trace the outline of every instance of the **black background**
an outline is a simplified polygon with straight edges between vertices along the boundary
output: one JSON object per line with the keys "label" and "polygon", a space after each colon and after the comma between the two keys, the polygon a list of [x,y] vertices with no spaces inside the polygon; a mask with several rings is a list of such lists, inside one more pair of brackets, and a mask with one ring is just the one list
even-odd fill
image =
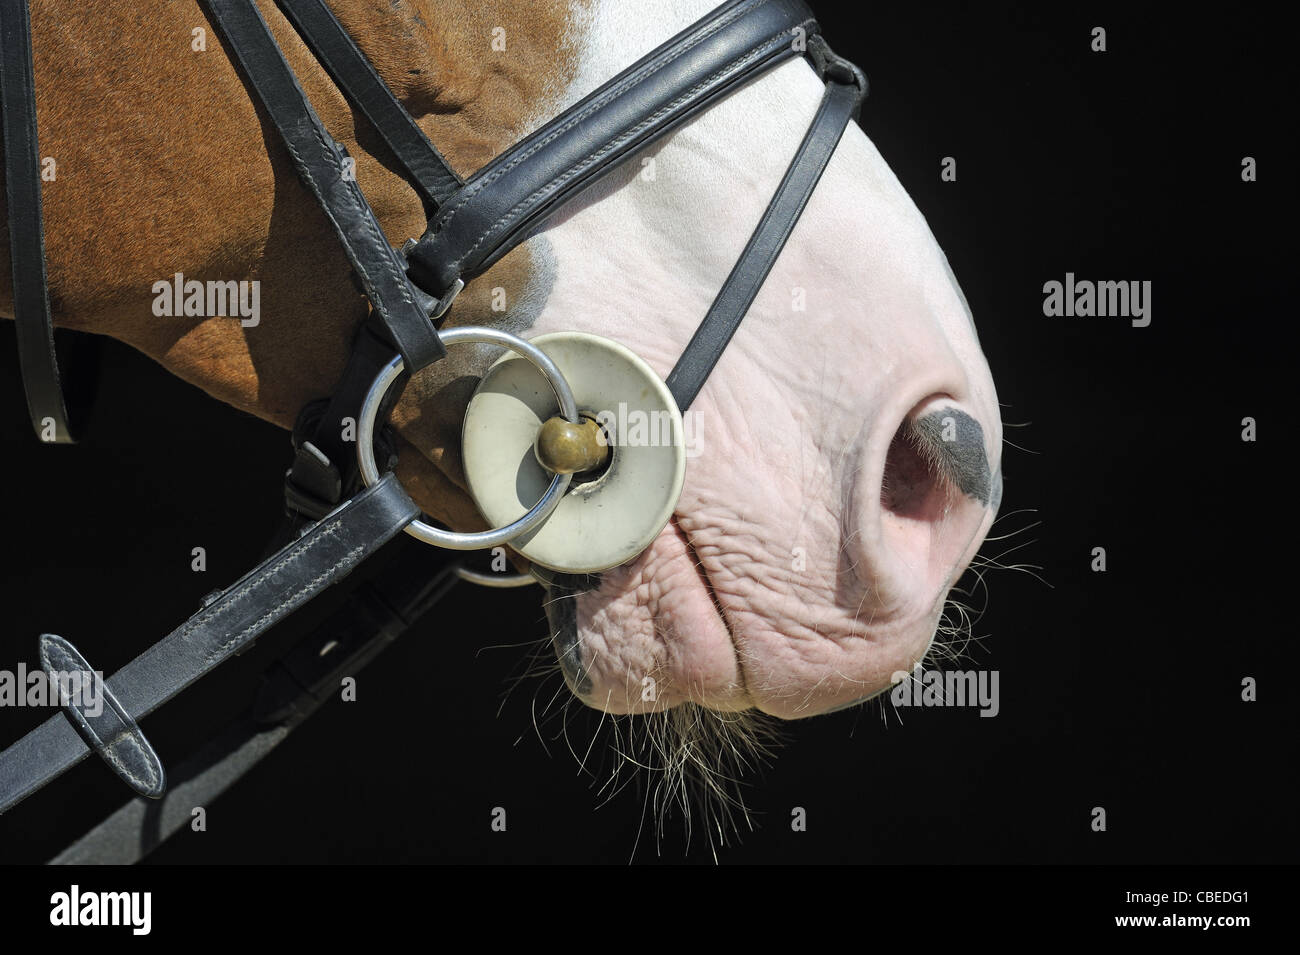
{"label": "black background", "polygon": [[[878,707],[790,724],[778,758],[743,788],[757,828],[717,854],[721,862],[1257,862],[1295,859],[1293,625],[1283,625],[1286,471],[1265,465],[1263,449],[1284,441],[1290,415],[1280,396],[1294,310],[1283,221],[1295,213],[1282,131],[1294,122],[1280,56],[1281,26],[1233,6],[1208,19],[1093,4],[1080,8],[816,4],[831,44],[864,67],[873,84],[861,123],[929,221],[972,306],[1008,422],[1003,515],[983,553],[1040,569],[987,574],[987,605],[962,666],[1000,671],[1001,714],[984,720],[972,709],[910,709],[884,720]],[[712,862],[708,836],[671,818],[658,845],[636,783],[606,802],[598,790],[612,763],[604,730],[579,769],[601,717],[575,706],[533,722],[560,685],[528,678],[504,695],[546,629],[536,590],[485,594],[465,586],[361,674],[359,703],[329,705],[209,811],[207,833],[182,832],[152,857],[153,862]],[[26,421],[10,328],[0,329],[0,445],[5,543],[0,586],[0,666],[34,665],[37,634],[60,632],[109,673],[192,614],[204,594],[229,583],[254,564],[277,518],[288,436],[205,396],[126,347],[108,342],[89,440],[76,448],[38,446]],[[0,860],[21,863],[46,859],[116,806],[126,794],[104,768],[89,761],[0,819]],[[269,654],[329,612],[334,594],[144,722],[165,763],[176,761],[244,705]],[[1042,284],[1070,270],[1081,278],[1152,281],[1153,323],[1139,330],[1123,320],[1044,318]],[[0,746],[34,726],[39,713],[7,709],[0,718]],[[208,573],[190,573],[190,548],[207,547]],[[939,181],[942,156],[957,157],[959,181]],[[1242,417],[1259,420],[1260,442],[1240,441]],[[508,832],[489,831],[491,807],[508,809]],[[1259,702],[1239,700],[1244,676],[1259,680]],[[1092,27],[1107,28],[1108,52],[1090,52]],[[1090,572],[1090,551],[1105,546],[1109,572]],[[1240,181],[1245,155],[1259,160],[1259,182]],[[1108,832],[1090,831],[1092,807],[1107,808]],[[807,809],[808,831],[789,830],[793,806]]]}

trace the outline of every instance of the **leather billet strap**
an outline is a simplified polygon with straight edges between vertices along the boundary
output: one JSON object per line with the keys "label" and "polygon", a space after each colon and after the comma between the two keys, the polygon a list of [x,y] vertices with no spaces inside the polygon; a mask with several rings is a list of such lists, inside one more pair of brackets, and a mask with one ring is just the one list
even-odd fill
{"label": "leather billet strap", "polygon": [[803,54],[807,39],[817,33],[817,24],[809,8],[798,0],[733,0],[710,13],[473,174],[458,194],[444,204],[419,243],[407,255],[411,278],[434,297],[443,296],[459,279],[466,280],[489,267],[567,200],[638,151],[671,132],[745,82],[787,60]]}
{"label": "leather billet strap", "polygon": [[5,181],[13,289],[13,306],[21,373],[31,422],[39,437],[52,443],[74,443],[61,385],[48,296],[33,65],[28,0],[0,0],[0,110],[3,114]]}
{"label": "leather billet strap", "polygon": [[809,51],[827,83],[818,111],[759,223],[686,348],[665,381],[682,411],[686,410],[698,394],[749,309],[780,254],[830,160],[849,120],[856,117],[867,92],[867,80],[857,67],[834,55],[820,35],[809,38]]}
{"label": "leather billet strap", "polygon": [[276,0],[280,8],[346,97],[361,110],[389,147],[404,172],[404,177],[420,195],[429,216],[462,186],[463,182],[397,99],[347,32],[322,0]]}
{"label": "leather billet strap", "polygon": [[211,804],[329,700],[337,698],[341,678],[355,674],[424,615],[458,583],[458,561],[447,561],[443,555],[410,539],[383,571],[355,588],[338,610],[268,667],[253,705],[228,725],[217,737],[173,768],[167,793],[159,801],[136,796],[50,861],[54,864],[130,864],[138,861],[191,820],[191,807]]}
{"label": "leather billet strap", "polygon": [[444,348],[429,317],[433,303],[412,286],[405,273],[405,265],[399,253],[389,245],[376,218],[349,169],[351,165],[344,148],[331,137],[315,113],[253,0],[205,0],[228,46],[285,143],[301,180],[317,199],[336,232],[370,302],[412,373],[445,356]]}
{"label": "leather billet strap", "polygon": [[[119,759],[113,745],[122,728],[130,730],[143,742],[135,723],[227,659],[243,650],[271,627],[347,575],[421,514],[391,473],[330,514],[218,596],[176,630],[113,675],[106,686],[115,702],[114,713],[95,716],[99,723],[81,727],[66,711],[53,717],[0,754],[0,813],[82,760],[94,747],[120,777],[141,792],[161,792],[146,779],[147,759]],[[49,642],[43,637],[43,652]]]}

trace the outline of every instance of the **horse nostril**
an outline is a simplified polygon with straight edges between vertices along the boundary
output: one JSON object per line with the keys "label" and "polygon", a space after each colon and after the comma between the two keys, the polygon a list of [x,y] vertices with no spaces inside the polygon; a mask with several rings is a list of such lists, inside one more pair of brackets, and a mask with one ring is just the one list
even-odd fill
{"label": "horse nostril", "polygon": [[881,486],[881,505],[887,511],[901,517],[923,520],[941,507],[946,496],[932,459],[923,452],[911,422],[905,420],[893,437],[886,458],[885,469]]}
{"label": "horse nostril", "polygon": [[978,421],[947,397],[929,400],[902,421],[888,448],[879,494],[880,544],[876,557],[880,567],[892,568],[891,578],[900,591],[910,593],[911,601],[929,601],[933,589],[945,587],[983,523],[994,500],[995,480],[988,463],[983,430]]}
{"label": "horse nostril", "polygon": [[972,416],[954,406],[946,406],[904,420],[893,438],[887,455],[881,493],[882,506],[900,516],[918,519],[932,518],[947,507],[954,492],[988,506],[993,495],[993,476],[987,460],[982,427]]}

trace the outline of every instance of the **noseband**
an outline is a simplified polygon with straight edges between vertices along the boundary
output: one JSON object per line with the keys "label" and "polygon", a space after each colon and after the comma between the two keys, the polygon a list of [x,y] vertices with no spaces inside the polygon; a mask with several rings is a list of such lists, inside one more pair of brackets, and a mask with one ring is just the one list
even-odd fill
{"label": "noseband", "polygon": [[[536,231],[551,214],[594,182],[753,78],[794,57],[805,56],[826,84],[816,115],[750,239],[664,384],[678,415],[694,401],[766,279],[868,88],[861,70],[830,52],[808,7],[795,0],[733,0],[714,10],[462,181],[392,93],[322,0],[277,0],[278,5],[338,87],[378,131],[427,210],[428,230],[399,250],[391,248],[351,172],[351,160],[318,118],[252,0],[204,0],[231,53],[283,140],[300,178],[325,210],[371,306],[334,393],[303,408],[293,431],[294,462],[286,477],[286,503],[297,529],[287,544],[106,682],[102,713],[63,697],[61,711],[0,755],[0,813],[95,751],[136,793],[158,799],[166,790],[164,769],[137,722],[360,564],[403,530],[429,543],[463,550],[516,542],[539,531],[564,500],[574,479],[550,453],[551,481],[541,498],[512,524],[479,534],[456,534],[429,525],[391,472],[396,456],[385,420],[409,376],[445,357],[447,346],[469,341],[501,345],[533,364],[554,393],[560,433],[583,422],[571,382],[543,348],[498,329],[472,327],[438,330],[463,287]],[[33,425],[46,440],[72,441],[59,383],[46,285],[30,37],[26,0],[1,0],[0,62],[16,320],[24,385]],[[399,572],[380,582],[375,607],[345,609],[343,627],[313,635],[281,661],[294,676],[228,748],[186,779],[216,777],[186,794],[219,792],[258,759],[265,726],[291,728],[331,686],[431,605],[457,578],[481,576],[452,565],[435,575]],[[129,860],[142,852],[139,833],[144,810],[130,804],[79,844],[68,861],[98,852]],[[74,646],[47,633],[40,640],[41,665],[51,674],[92,670]],[[348,416],[359,422],[356,449],[343,439],[340,422]],[[541,574],[551,586],[569,586],[563,566]],[[329,657],[344,629],[352,642]]]}

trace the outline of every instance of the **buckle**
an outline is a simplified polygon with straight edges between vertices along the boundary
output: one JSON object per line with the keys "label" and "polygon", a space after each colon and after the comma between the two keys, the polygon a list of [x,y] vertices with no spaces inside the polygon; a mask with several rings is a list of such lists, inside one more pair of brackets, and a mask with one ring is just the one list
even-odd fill
{"label": "buckle", "polygon": [[329,406],[329,399],[317,399],[310,402],[301,410],[291,433],[291,442],[294,454],[293,464],[285,473],[284,487],[286,514],[290,517],[303,517],[313,522],[338,506],[343,496],[343,477],[339,469],[307,436],[314,434],[319,420]]}
{"label": "buckle", "polygon": [[284,486],[286,513],[289,517],[302,517],[314,522],[337,507],[343,498],[342,478],[338,470],[310,441],[304,441],[301,446],[296,447],[293,466],[285,471]]}
{"label": "buckle", "polygon": [[310,452],[315,450],[309,441],[306,446],[310,451],[299,451],[295,456],[295,466],[286,470],[284,478],[285,514],[291,518],[300,518],[313,523],[339,506],[342,491],[336,494],[320,494],[307,490],[295,478],[295,470],[299,479],[303,478],[304,474],[324,477],[328,481],[331,477],[336,483],[340,483],[336,469],[327,462],[323,467]]}
{"label": "buckle", "polygon": [[435,304],[429,312],[430,320],[436,322],[447,312],[456,298],[465,286],[464,280],[458,277],[453,284]]}
{"label": "buckle", "polygon": [[[432,322],[436,322],[444,316],[455,299],[465,286],[463,279],[458,277],[452,285],[436,300],[430,295],[414,280],[410,280],[411,287],[419,296]],[[401,252],[404,258],[420,244],[415,238],[408,238],[401,247]]]}

